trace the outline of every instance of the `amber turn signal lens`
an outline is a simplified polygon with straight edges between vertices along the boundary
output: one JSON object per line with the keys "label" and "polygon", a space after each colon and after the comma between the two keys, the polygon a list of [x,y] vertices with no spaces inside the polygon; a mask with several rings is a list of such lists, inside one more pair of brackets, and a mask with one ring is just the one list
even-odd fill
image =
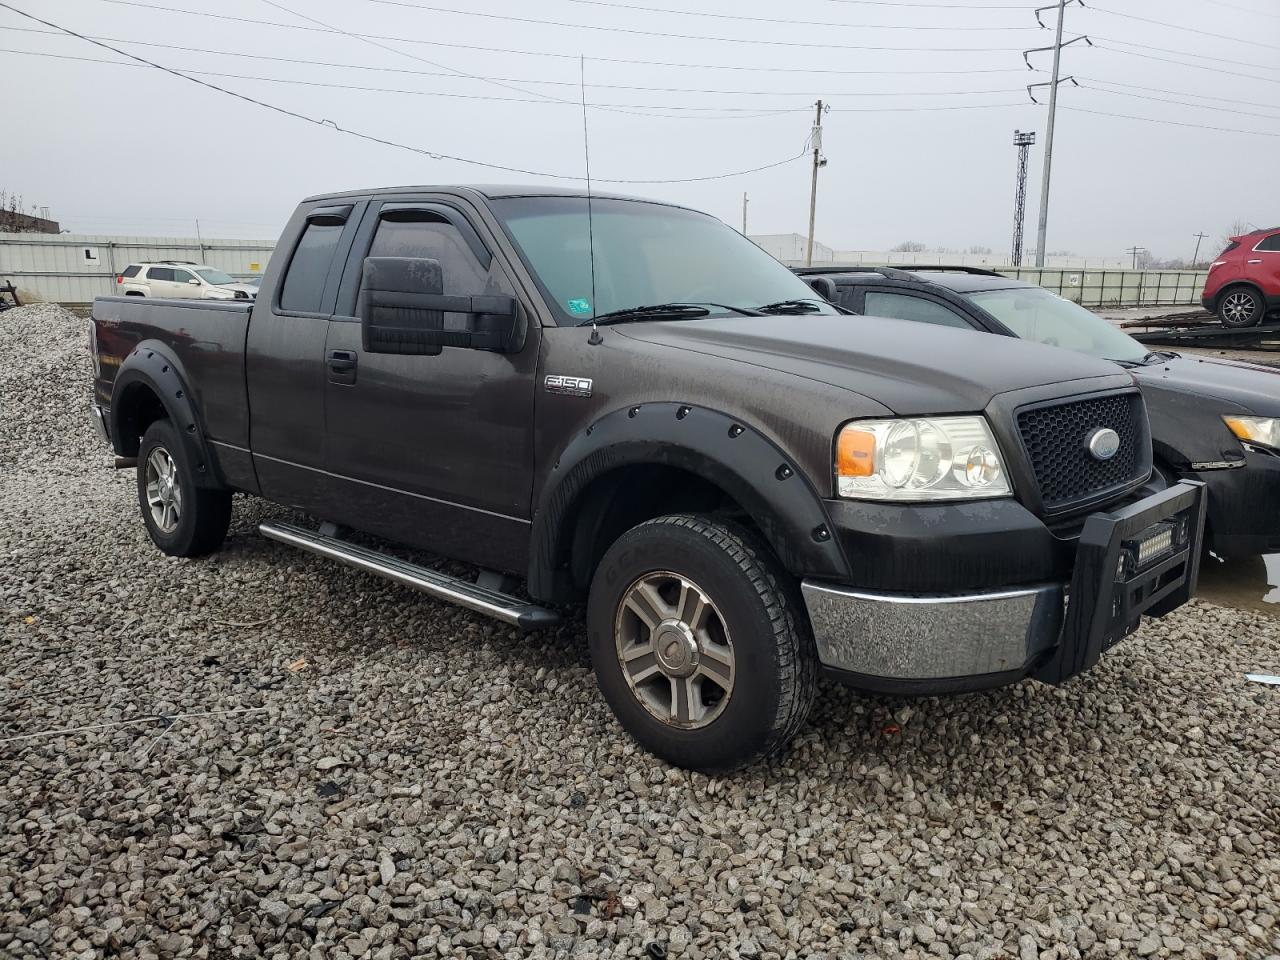
{"label": "amber turn signal lens", "polygon": [[837,448],[837,475],[844,477],[868,477],[874,473],[874,467],[876,438],[873,433],[847,427],[838,435]]}

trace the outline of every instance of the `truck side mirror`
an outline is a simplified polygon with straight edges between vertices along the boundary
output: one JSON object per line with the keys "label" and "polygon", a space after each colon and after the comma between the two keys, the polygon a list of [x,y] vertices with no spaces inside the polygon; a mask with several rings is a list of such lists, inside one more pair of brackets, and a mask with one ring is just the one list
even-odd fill
{"label": "truck side mirror", "polygon": [[838,298],[838,289],[836,283],[828,277],[822,276],[812,276],[804,278],[805,282],[817,293],[826,300],[835,303]]}
{"label": "truck side mirror", "polygon": [[[465,296],[444,295],[440,262],[428,258],[370,257],[363,261],[363,277],[356,311],[361,323],[363,348],[368,353],[439,355],[445,346],[503,352],[517,351],[523,339],[522,315],[516,298],[507,295]],[[462,326],[445,327],[445,314],[461,315]]]}

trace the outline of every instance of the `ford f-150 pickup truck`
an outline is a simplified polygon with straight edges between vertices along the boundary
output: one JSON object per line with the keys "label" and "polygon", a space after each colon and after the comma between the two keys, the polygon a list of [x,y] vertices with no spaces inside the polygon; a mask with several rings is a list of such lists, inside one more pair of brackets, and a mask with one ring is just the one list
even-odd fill
{"label": "ford f-150 pickup truck", "polygon": [[[715,218],[681,207],[609,195],[523,187],[417,187],[352,192],[306,199],[285,228],[254,304],[99,298],[93,306],[94,416],[122,466],[136,466],[141,516],[154,543],[169,555],[198,556],[221,546],[236,490],[301,509],[319,526],[264,522],[261,534],[532,630],[556,623],[562,606],[585,599],[587,639],[600,689],[622,725],[646,748],[675,764],[710,772],[728,771],[781,749],[805,719],[820,671],[868,691],[954,693],[1032,678],[1057,684],[1088,669],[1146,615],[1160,616],[1187,600],[1196,585],[1205,505],[1200,485],[1155,477],[1144,399],[1127,372],[1103,360],[1024,341],[940,329],[923,339],[916,324],[888,319],[851,323],[791,272]],[[398,545],[472,564],[474,578],[450,576],[395,553]]]}

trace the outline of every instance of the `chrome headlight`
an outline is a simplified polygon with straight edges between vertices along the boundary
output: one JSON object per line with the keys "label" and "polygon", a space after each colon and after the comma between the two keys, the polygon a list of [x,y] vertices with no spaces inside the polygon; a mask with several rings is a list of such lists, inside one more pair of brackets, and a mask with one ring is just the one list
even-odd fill
{"label": "chrome headlight", "polygon": [[998,446],[983,416],[957,416],[853,421],[843,427],[837,436],[835,469],[838,495],[846,498],[892,501],[929,501],[962,500],[1008,496],[1012,491]]}
{"label": "chrome headlight", "polygon": [[1235,436],[1243,442],[1280,450],[1280,419],[1250,416],[1224,415],[1222,419]]}

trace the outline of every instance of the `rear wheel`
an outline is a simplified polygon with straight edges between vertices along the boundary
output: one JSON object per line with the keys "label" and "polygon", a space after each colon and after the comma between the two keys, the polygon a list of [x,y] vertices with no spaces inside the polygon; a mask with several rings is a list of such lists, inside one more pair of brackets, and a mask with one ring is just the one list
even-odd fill
{"label": "rear wheel", "polygon": [[709,773],[727,773],[783,749],[800,727],[812,703],[818,669],[812,640],[790,580],[760,540],[739,526],[694,516],[676,515],[651,520],[627,531],[608,550],[595,571],[588,606],[588,632],[593,664],[600,688],[624,728],[647,750],[676,765]]}
{"label": "rear wheel", "polygon": [[1218,307],[1218,316],[1223,325],[1230,328],[1240,328],[1252,326],[1259,322],[1264,312],[1262,296],[1253,288],[1244,286],[1229,287],[1223,294]]}
{"label": "rear wheel", "polygon": [[191,557],[213,552],[221,546],[229,525],[231,506],[231,491],[202,488],[196,485],[193,470],[176,430],[166,418],[152,423],[145,432],[139,450],[137,470],[137,491],[144,523],[153,542],[167,555]]}

